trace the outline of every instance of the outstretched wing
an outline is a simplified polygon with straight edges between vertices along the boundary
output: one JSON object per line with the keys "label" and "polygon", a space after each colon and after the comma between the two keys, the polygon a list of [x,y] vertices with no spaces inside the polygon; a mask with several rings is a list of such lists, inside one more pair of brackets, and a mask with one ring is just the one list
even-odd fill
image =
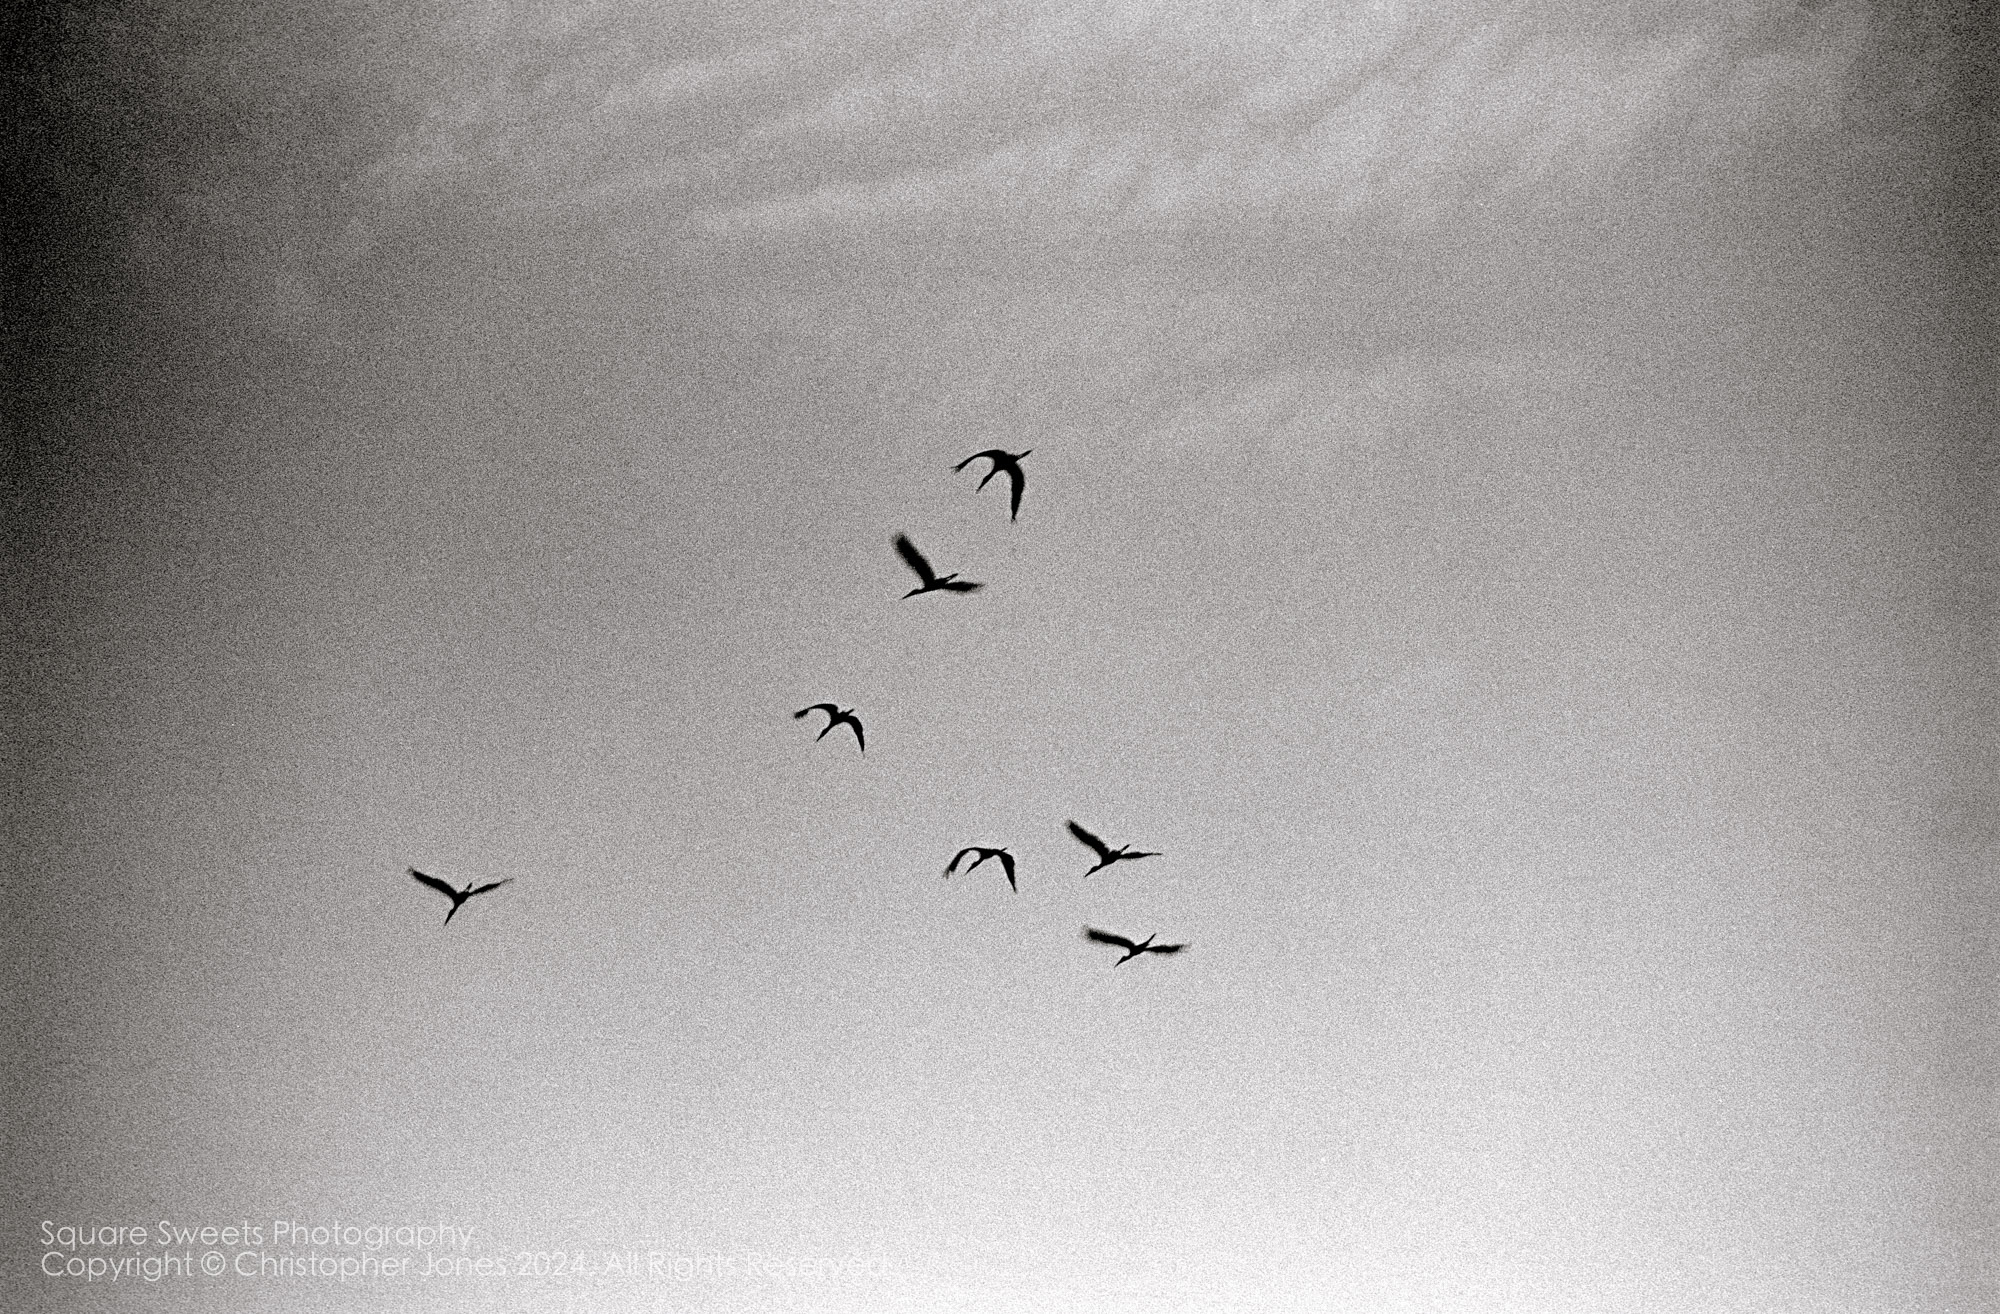
{"label": "outstretched wing", "polygon": [[1000,861],[1011,889],[1018,893],[1018,887],[1015,880],[1015,861],[1012,855],[1004,851],[1000,851],[996,855]]}
{"label": "outstretched wing", "polygon": [[514,878],[507,878],[489,883],[465,890],[465,896],[469,898],[498,888],[510,882]]}
{"label": "outstretched wing", "polygon": [[907,536],[899,534],[894,538],[894,546],[904,561],[919,577],[921,582],[927,585],[935,584],[936,574],[925,557],[916,547]]}
{"label": "outstretched wing", "polygon": [[839,718],[851,726],[855,735],[860,750],[865,753],[865,737],[862,724],[857,718],[850,714]]}
{"label": "outstretched wing", "polygon": [[1108,845],[1072,820],[1067,823],[1070,832],[1074,837],[1091,849],[1106,861],[1111,861],[1112,854]]}
{"label": "outstretched wing", "polygon": [[1174,954],[1189,946],[1185,944],[1173,944],[1171,945],[1158,945],[1148,946],[1145,952],[1164,954]]}
{"label": "outstretched wing", "polygon": [[1119,854],[1120,860],[1131,860],[1154,856],[1163,856],[1160,852],[1132,851]]}
{"label": "outstretched wing", "polygon": [[817,710],[824,710],[831,716],[837,716],[838,709],[836,705],[828,703],[819,703],[800,710],[794,713],[794,719],[801,719],[805,717],[811,712]]}
{"label": "outstretched wing", "polygon": [[955,872],[959,864],[967,855],[977,853],[977,849],[968,847],[960,850],[951,860],[943,874],[947,877]]}
{"label": "outstretched wing", "polygon": [[1011,480],[1010,519],[1017,518],[1025,485],[1025,477],[1018,461],[1011,463],[1007,471]]}
{"label": "outstretched wing", "polygon": [[453,900],[455,905],[460,897],[460,892],[443,880],[424,873],[412,867],[408,869],[411,876],[421,883],[445,895]]}
{"label": "outstretched wing", "polygon": [[953,580],[937,585],[940,590],[958,593],[966,593],[977,590],[983,587],[983,583],[978,582]]}
{"label": "outstretched wing", "polygon": [[985,458],[993,461],[997,469],[1001,459],[1006,454],[996,449],[989,449],[973,454],[953,467],[955,471],[962,471],[974,461]]}
{"label": "outstretched wing", "polygon": [[1124,937],[1086,927],[1085,934],[1087,939],[1094,942],[1116,946],[1129,951],[1137,948],[1136,942],[1130,940]]}

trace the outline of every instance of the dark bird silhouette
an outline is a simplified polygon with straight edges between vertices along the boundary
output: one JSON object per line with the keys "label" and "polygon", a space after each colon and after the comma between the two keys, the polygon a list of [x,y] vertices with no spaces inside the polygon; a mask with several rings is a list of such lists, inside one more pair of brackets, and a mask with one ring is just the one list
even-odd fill
{"label": "dark bird silhouette", "polygon": [[1149,935],[1144,942],[1136,942],[1124,937],[1086,927],[1085,936],[1089,941],[1121,947],[1127,951],[1114,967],[1144,953],[1167,954],[1176,953],[1189,946],[1185,944],[1158,945],[1152,944],[1156,935]]}
{"label": "dark bird silhouette", "polygon": [[1100,861],[1085,873],[1085,877],[1120,860],[1133,860],[1153,856],[1162,856],[1157,852],[1134,851],[1127,845],[1114,850],[1098,837],[1071,820],[1067,823],[1069,831],[1078,840],[1098,855]]}
{"label": "dark bird silhouette", "polygon": [[831,703],[818,703],[795,712],[794,719],[802,719],[814,710],[823,710],[829,714],[829,722],[816,737],[816,742],[822,739],[838,725],[844,723],[851,726],[861,751],[865,754],[865,737],[862,724],[853,714],[854,708],[842,709]]}
{"label": "dark bird silhouette", "polygon": [[1026,478],[1018,462],[1031,453],[1033,449],[1016,454],[1011,454],[999,449],[989,449],[970,456],[954,467],[954,471],[962,471],[974,461],[983,458],[992,461],[992,467],[981,480],[976,491],[982,490],[991,479],[1004,471],[1009,476],[1011,485],[1010,520],[1017,518]]}
{"label": "dark bird silhouette", "polygon": [[960,850],[953,858],[943,873],[947,879],[958,867],[959,862],[968,855],[977,855],[976,859],[965,868],[968,873],[989,859],[998,858],[1011,889],[1018,893],[1015,874],[1015,859],[1005,848],[968,847]]}
{"label": "dark bird silhouette", "polygon": [[929,591],[972,592],[984,586],[979,583],[959,580],[956,573],[938,576],[925,558],[907,536],[898,534],[893,543],[904,562],[919,576],[921,586],[905,594],[905,599]]}
{"label": "dark bird silhouette", "polygon": [[429,875],[411,867],[408,872],[415,880],[449,897],[453,905],[444,918],[446,926],[462,904],[471,898],[498,888],[510,882],[512,877],[478,886],[469,886],[463,890],[456,889],[443,880]]}

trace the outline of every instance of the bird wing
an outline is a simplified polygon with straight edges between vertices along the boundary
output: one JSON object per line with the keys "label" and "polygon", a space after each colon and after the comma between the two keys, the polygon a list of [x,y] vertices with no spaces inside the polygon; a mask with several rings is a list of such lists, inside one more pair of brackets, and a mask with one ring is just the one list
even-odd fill
{"label": "bird wing", "polygon": [[957,869],[958,865],[967,855],[977,853],[977,849],[968,847],[961,850],[953,856],[944,873],[947,877]]}
{"label": "bird wing", "polygon": [[1008,472],[1012,484],[1010,502],[1010,519],[1017,516],[1025,485],[1025,476],[1017,460],[1009,465]]}
{"label": "bird wing", "polygon": [[819,703],[800,710],[794,713],[794,719],[801,719],[807,716],[812,710],[824,710],[831,716],[837,716],[838,709],[836,705],[829,703]]}
{"label": "bird wing", "polygon": [[1144,952],[1163,954],[1171,954],[1176,953],[1189,946],[1185,944],[1173,944],[1171,945],[1155,945],[1147,947]]}
{"label": "bird wing", "polygon": [[455,903],[460,899],[460,892],[443,880],[424,873],[412,867],[409,872],[417,881],[438,891],[453,899]]}
{"label": "bird wing", "polygon": [[857,739],[857,743],[861,751],[865,753],[865,737],[862,724],[857,718],[850,714],[839,718],[851,726]]}
{"label": "bird wing", "polygon": [[1133,851],[1123,853],[1119,855],[1121,860],[1130,860],[1154,856],[1163,856],[1158,852]]}
{"label": "bird wing", "polygon": [[468,889],[465,893],[467,898],[493,890],[511,882],[512,878],[506,878],[501,880],[492,882],[473,888]]}
{"label": "bird wing", "polygon": [[1109,846],[1093,834],[1072,820],[1067,823],[1070,833],[1108,862],[1112,856]]}
{"label": "bird wing", "polygon": [[946,591],[961,593],[965,593],[977,590],[985,586],[980,582],[963,581],[955,580],[942,583],[936,587]]}
{"label": "bird wing", "polygon": [[996,855],[1000,861],[1011,888],[1018,892],[1018,888],[1015,883],[1015,861],[1012,855],[1004,851],[1000,851]]}
{"label": "bird wing", "polygon": [[1128,950],[1135,950],[1138,946],[1135,942],[1124,937],[1086,927],[1085,932],[1086,938],[1094,942],[1116,946]]}
{"label": "bird wing", "polygon": [[1000,465],[1000,458],[1006,454],[996,449],[990,449],[973,454],[954,467],[954,471],[963,471],[966,466],[979,459],[986,458],[994,461],[996,469]]}
{"label": "bird wing", "polygon": [[922,582],[927,585],[934,584],[937,577],[927,560],[907,536],[898,534],[894,541],[895,548],[904,561],[919,577]]}

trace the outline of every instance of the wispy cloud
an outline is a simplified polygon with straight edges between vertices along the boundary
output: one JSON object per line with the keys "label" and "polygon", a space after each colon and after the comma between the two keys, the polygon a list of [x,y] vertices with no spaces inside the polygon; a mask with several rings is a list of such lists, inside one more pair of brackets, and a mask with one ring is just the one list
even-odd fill
{"label": "wispy cloud", "polygon": [[1460,208],[1524,189],[1563,189],[1664,138],[1694,145],[1837,121],[1853,92],[1851,73],[1870,41],[1867,11],[1852,3],[1807,11],[1718,4],[1622,13],[1598,8],[1381,5],[1344,12],[1309,6],[1043,5],[992,6],[967,17],[933,7],[906,11],[895,25],[847,16],[806,32],[692,58],[644,53],[642,14],[600,17],[592,33],[527,31],[484,41],[489,76],[442,100],[373,172],[399,190],[472,185],[523,206],[574,205],[642,195],[716,232],[910,222],[966,214],[1120,224],[1266,208],[1424,225]]}
{"label": "wispy cloud", "polygon": [[1952,32],[1858,0],[1804,6],[1711,0],[1656,6],[1544,3],[1495,9],[1448,0],[1328,7],[1302,3],[1037,3],[699,7],[673,11],[623,0],[551,8],[483,1],[388,11],[357,5],[267,23],[249,8],[209,25],[105,18],[91,29],[100,63],[153,136],[135,147],[132,254],[154,274],[222,289],[237,302],[301,307],[374,236],[442,234],[469,213],[532,225],[619,226],[628,240],[789,242],[979,226],[1050,237],[1230,227],[1248,219],[1364,234],[1484,230],[1498,207],[1557,205],[1605,186],[1631,161],[1665,158],[1742,177],[1804,133],[1936,113],[1938,93],[1925,87]]}

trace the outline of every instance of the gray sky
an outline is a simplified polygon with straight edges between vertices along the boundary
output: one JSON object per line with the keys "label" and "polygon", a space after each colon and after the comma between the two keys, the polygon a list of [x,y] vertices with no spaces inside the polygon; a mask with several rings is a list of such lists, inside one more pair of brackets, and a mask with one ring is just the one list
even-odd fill
{"label": "gray sky", "polygon": [[[44,319],[15,518],[22,644],[11,963],[9,1309],[1961,1311],[1995,1298],[1991,878],[1995,853],[1990,276],[1986,109],[1970,7],[1875,5],[1075,5],[121,7],[52,30]],[[75,1280],[43,1276],[42,1225],[152,1225],[453,1222],[512,1269],[522,1252],[872,1258],[869,1273],[828,1277]],[[1033,448],[1020,520],[953,463],[989,446]],[[907,600],[895,532],[987,589]],[[1092,875],[1065,819],[1165,856]],[[1022,884],[938,873],[967,844],[1009,844]],[[867,755],[790,717],[823,699],[860,709]],[[455,881],[513,880],[456,914],[404,874],[412,864]],[[1117,967],[1083,925],[1194,945]]]}

